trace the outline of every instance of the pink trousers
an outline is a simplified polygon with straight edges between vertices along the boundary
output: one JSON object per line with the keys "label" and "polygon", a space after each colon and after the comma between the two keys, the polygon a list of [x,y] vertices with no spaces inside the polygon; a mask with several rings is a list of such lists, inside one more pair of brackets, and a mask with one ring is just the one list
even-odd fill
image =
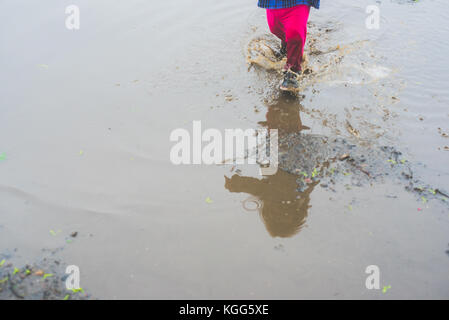
{"label": "pink trousers", "polygon": [[281,39],[283,45],[286,45],[287,53],[287,63],[286,68],[290,68],[292,71],[297,72],[300,70],[300,65],[304,51],[307,33],[307,23],[309,15],[310,6],[304,5],[299,5],[291,8],[281,9],[267,9],[267,18],[270,31],[280,39]]}

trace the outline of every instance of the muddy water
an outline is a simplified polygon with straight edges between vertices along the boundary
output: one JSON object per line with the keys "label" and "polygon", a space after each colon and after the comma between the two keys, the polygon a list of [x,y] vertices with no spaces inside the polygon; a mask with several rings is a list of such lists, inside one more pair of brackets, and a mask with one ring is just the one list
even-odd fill
{"label": "muddy water", "polygon": [[[263,12],[250,0],[207,1],[181,0],[175,4],[152,1],[48,1],[14,1],[1,2],[1,23],[0,196],[0,256],[18,265],[41,258],[43,249],[57,251],[67,263],[80,266],[82,288],[101,298],[449,298],[449,210],[442,197],[427,190],[449,190],[448,148],[449,118],[447,89],[449,68],[447,39],[449,10],[445,1],[380,1],[380,30],[365,29],[365,7],[375,1],[333,1],[312,12],[308,48],[310,72],[303,78],[301,95],[295,98],[278,95],[279,73],[248,65],[248,45],[255,39],[269,37]],[[310,178],[316,160],[306,159],[309,181],[297,182],[304,168],[293,161],[275,175],[261,179],[257,166],[173,166],[169,159],[171,146],[169,135],[176,127],[192,131],[192,120],[201,120],[204,128],[278,128],[283,138],[300,132],[311,155],[322,150],[314,137],[345,140],[357,150],[390,147],[402,153],[395,165],[385,157],[383,164],[393,168],[375,180],[354,181],[355,172],[342,171],[333,182]],[[387,292],[365,289],[365,267],[374,264],[381,268],[381,286],[392,286]],[[69,32],[64,25],[64,8],[71,3],[81,6],[81,29]],[[426,189],[422,192],[408,192],[401,171],[402,159],[413,172],[414,185]],[[68,235],[76,230],[79,235],[67,244]]]}

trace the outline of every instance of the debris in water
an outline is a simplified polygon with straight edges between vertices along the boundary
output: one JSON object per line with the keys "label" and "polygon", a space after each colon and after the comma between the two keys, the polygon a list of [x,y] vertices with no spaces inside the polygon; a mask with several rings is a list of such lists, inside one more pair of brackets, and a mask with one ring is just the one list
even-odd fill
{"label": "debris in water", "polygon": [[205,202],[209,204],[213,203],[212,199],[209,197],[207,197],[205,201]]}
{"label": "debris in water", "polygon": [[449,135],[447,133],[443,132],[441,128],[438,128],[438,132],[442,137],[447,138],[449,137]]}
{"label": "debris in water", "polygon": [[391,285],[387,285],[389,286],[384,286],[382,292],[385,293],[387,292],[387,290],[391,289]]}
{"label": "debris in water", "polygon": [[54,275],[50,273],[48,274],[44,274],[43,277],[44,280],[49,277],[52,277]]}
{"label": "debris in water", "polygon": [[358,130],[354,128],[353,127],[347,119],[346,122],[346,127],[347,131],[353,135],[358,138],[360,138],[360,134]]}
{"label": "debris in water", "polygon": [[302,171],[301,172],[298,168],[296,171],[300,171],[300,172],[299,173],[305,177],[308,177],[308,174],[304,171]]}
{"label": "debris in water", "polygon": [[6,160],[6,154],[4,151],[1,155],[0,153],[0,161],[2,161]]}
{"label": "debris in water", "polygon": [[229,102],[233,101],[234,99],[235,98],[231,95],[226,95],[225,98],[226,101]]}
{"label": "debris in water", "polygon": [[61,230],[59,230],[55,232],[54,230],[50,230],[49,233],[53,236],[55,236],[59,234],[60,232],[61,234]]}
{"label": "debris in water", "polygon": [[284,246],[281,244],[279,244],[275,246],[274,249],[277,250],[284,251]]}
{"label": "debris in water", "polygon": [[0,267],[2,267],[6,261],[4,258],[0,263]]}
{"label": "debris in water", "polygon": [[346,160],[350,157],[349,154],[344,154],[338,158],[340,159],[338,160],[342,161]]}
{"label": "debris in water", "polygon": [[36,276],[43,276],[44,275],[44,271],[42,270],[37,270],[35,273]]}
{"label": "debris in water", "polygon": [[78,232],[76,231],[70,234],[71,237],[76,237],[78,234]]}

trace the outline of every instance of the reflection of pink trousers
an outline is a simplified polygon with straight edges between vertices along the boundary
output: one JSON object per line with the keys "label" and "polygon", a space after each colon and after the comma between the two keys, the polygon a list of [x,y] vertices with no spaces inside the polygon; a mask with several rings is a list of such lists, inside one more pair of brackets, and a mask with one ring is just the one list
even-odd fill
{"label": "reflection of pink trousers", "polygon": [[287,46],[287,63],[286,68],[291,68],[292,71],[298,72],[300,69],[300,64],[303,55],[307,32],[307,23],[309,15],[310,6],[304,5],[299,5],[294,7],[283,9],[267,9],[267,18],[270,31],[279,38],[280,38],[283,44]]}

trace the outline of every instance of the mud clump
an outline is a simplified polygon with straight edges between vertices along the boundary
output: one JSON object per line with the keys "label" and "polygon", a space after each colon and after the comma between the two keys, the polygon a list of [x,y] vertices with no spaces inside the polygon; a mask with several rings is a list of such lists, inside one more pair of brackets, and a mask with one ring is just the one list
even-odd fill
{"label": "mud clump", "polygon": [[298,133],[291,133],[280,138],[279,145],[279,167],[283,170],[297,176],[298,191],[302,192],[314,183],[319,183],[323,186],[335,191],[332,186],[343,182],[347,188],[354,186],[360,186],[374,182],[382,182],[387,179],[404,185],[405,189],[418,195],[423,202],[427,202],[428,198],[433,198],[441,200],[448,204],[448,192],[428,185],[419,178],[414,177],[411,163],[404,158],[401,152],[397,151],[394,147],[353,144],[346,139],[337,137],[333,138],[317,135]]}
{"label": "mud clump", "polygon": [[[383,176],[391,175],[393,171],[401,170],[405,172],[410,172],[410,169],[405,161],[401,157],[401,153],[389,147],[381,147],[377,148],[361,146],[349,143],[345,138],[333,138],[317,135],[294,133],[281,138],[280,143],[280,149],[279,164],[280,168],[288,172],[299,176],[298,181],[300,189],[304,189],[309,182],[318,180],[327,185],[335,184],[342,176],[346,177],[350,176],[352,184],[361,185],[369,181],[382,179]],[[397,165],[396,169],[393,164]]]}

